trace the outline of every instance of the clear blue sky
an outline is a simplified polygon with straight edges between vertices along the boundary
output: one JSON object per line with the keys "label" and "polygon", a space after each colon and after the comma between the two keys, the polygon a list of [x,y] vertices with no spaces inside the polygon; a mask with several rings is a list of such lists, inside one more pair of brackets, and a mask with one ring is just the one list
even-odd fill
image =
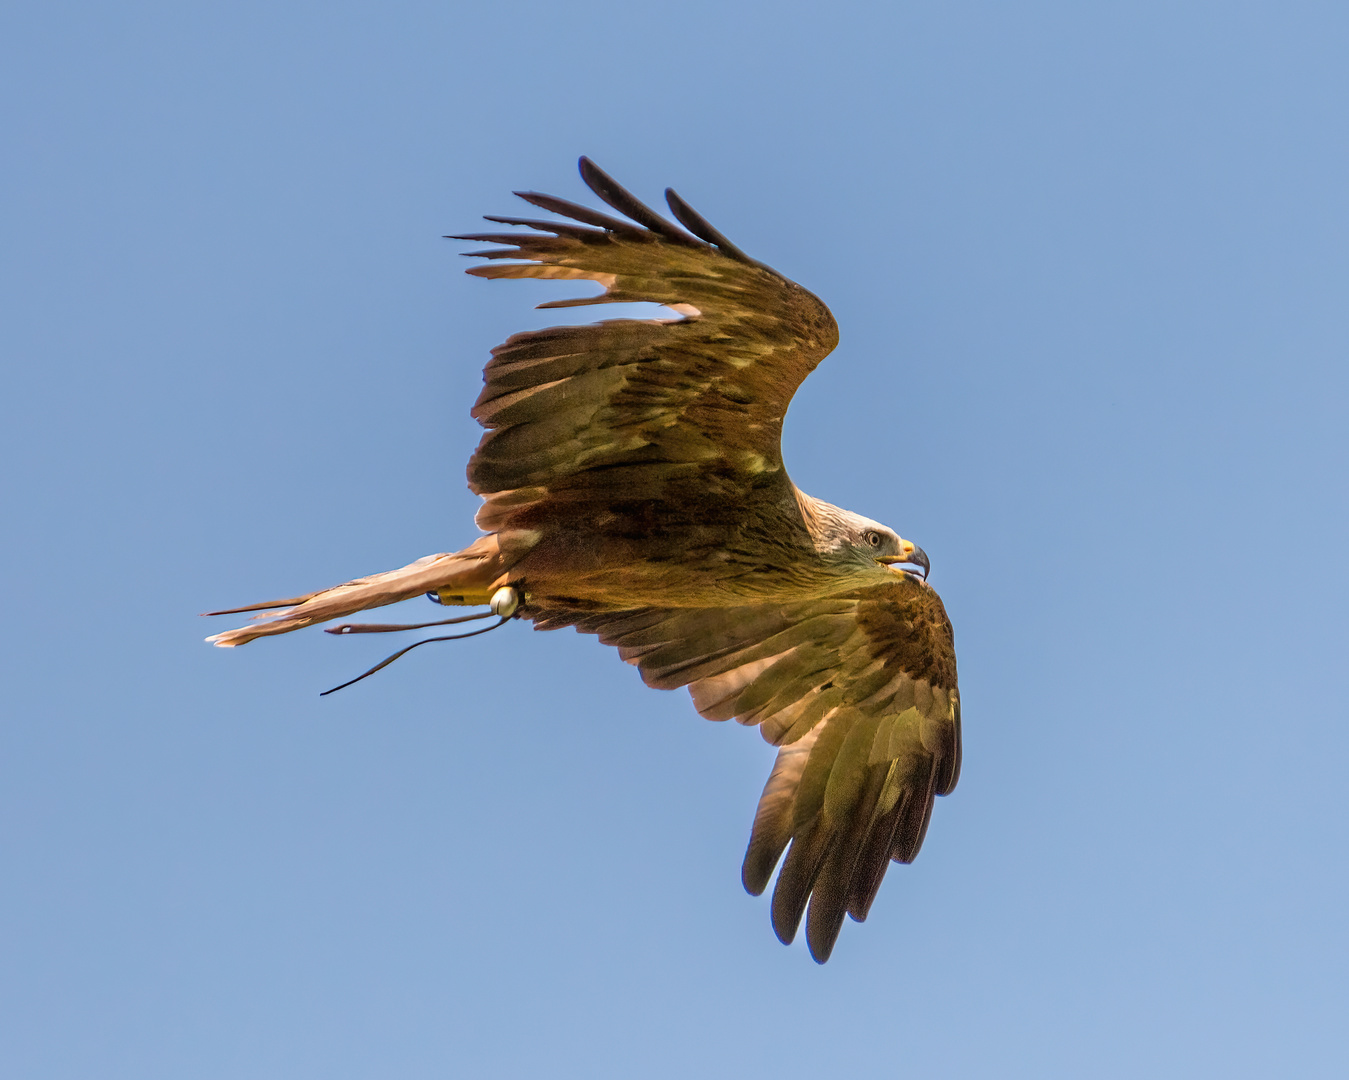
{"label": "clear blue sky", "polygon": [[[3,711],[0,759],[0,1072],[22,1078],[816,1077],[831,1073],[944,1077],[1345,1076],[1349,736],[1345,710],[1349,440],[1349,14],[1341,3],[695,3],[60,3],[13,5],[0,20],[3,526]],[[766,902],[741,892],[738,866],[772,751],[752,731],[700,721],[684,695],[655,693],[594,640],[514,626],[474,641],[422,650],[342,695],[316,696],[382,656],[387,642],[302,634],[226,652],[205,647],[199,610],[319,587],[467,543],[476,535],[462,467],[479,434],[467,414],[488,349],[513,331],[554,321],[530,305],[568,290],[467,278],[450,234],[516,208],[517,187],[581,198],[580,152],[649,200],[671,184],[739,245],[819,294],[839,317],[843,345],[804,386],[787,421],[787,465],[805,490],[888,523],[925,547],[956,627],[965,721],[965,770],[913,867],[892,869],[866,925],[848,924],[827,967],[773,939]]]}

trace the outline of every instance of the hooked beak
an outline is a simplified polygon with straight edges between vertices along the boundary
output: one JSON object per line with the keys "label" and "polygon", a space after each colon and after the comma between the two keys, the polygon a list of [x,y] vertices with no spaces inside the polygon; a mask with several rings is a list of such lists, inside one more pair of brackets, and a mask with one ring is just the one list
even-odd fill
{"label": "hooked beak", "polygon": [[904,570],[901,564],[905,564],[920,567],[922,572],[922,577],[925,582],[930,571],[930,562],[925,552],[919,547],[908,541],[901,541],[902,554],[894,556],[887,556],[879,557],[877,561],[893,569],[897,572],[909,572]]}

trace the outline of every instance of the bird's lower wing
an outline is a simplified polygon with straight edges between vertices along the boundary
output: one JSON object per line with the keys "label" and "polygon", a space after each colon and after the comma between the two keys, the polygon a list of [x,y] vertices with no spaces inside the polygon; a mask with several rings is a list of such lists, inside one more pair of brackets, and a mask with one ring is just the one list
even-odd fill
{"label": "bird's lower wing", "polygon": [[960,758],[959,702],[950,622],[936,593],[921,582],[899,577],[895,582],[825,599],[792,604],[710,609],[647,609],[579,618],[540,618],[540,626],[572,624],[619,648],[622,658],[638,666],[647,684],[665,690],[687,685],[702,716],[759,726],[766,740],[781,748],[759,804],[742,874],[746,888],[756,895],[765,889],[783,852],[787,853],[773,893],[774,929],[784,942],[792,941],[808,903],[807,938],[813,956],[822,963],[830,954],[845,915],[864,920],[890,861],[911,862],[921,846],[936,795],[951,792],[958,778]]}

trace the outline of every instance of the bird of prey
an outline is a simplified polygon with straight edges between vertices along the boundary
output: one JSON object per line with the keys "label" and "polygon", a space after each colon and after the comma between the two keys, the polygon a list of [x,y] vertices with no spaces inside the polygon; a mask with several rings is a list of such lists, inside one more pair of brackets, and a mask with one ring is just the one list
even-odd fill
{"label": "bird of prey", "polygon": [[[468,486],[485,500],[475,519],[484,535],[466,548],[306,595],[212,614],[268,610],[249,625],[207,639],[230,647],[424,594],[444,605],[490,605],[478,618],[525,619],[541,630],[571,626],[614,646],[652,688],[687,687],[703,717],[752,725],[779,751],[756,811],[742,873],[745,889],[760,895],[781,860],[771,905],[772,925],[783,943],[792,942],[804,914],[810,954],[821,964],[829,957],[846,915],[865,920],[890,861],[910,863],[922,844],[936,797],[955,788],[961,759],[960,712],[951,623],[928,579],[928,556],[888,527],[805,494],[786,475],[779,442],[784,416],[797,386],[837,344],[837,323],[821,300],[733,245],[671,189],[664,194],[678,226],[642,203],[584,157],[580,176],[619,217],[534,191],[517,195],[561,220],[490,216],[485,220],[522,229],[452,238],[498,245],[467,273],[486,278],[580,279],[600,283],[601,295],[544,303],[545,308],[609,302],[654,302],[671,310],[671,319],[622,319],[515,334],[492,352],[472,415],[486,430],[467,467]],[[350,623],[331,633],[390,628]]]}

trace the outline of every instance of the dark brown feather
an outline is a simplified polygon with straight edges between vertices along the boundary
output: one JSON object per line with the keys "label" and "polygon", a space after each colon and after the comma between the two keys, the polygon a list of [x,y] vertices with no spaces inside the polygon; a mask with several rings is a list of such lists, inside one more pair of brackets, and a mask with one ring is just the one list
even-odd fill
{"label": "dark brown feather", "polygon": [[698,237],[718,247],[722,252],[747,263],[761,265],[732,243],[684,200],[671,188],[667,188],[665,192],[667,203],[678,220]]}
{"label": "dark brown feather", "polygon": [[901,793],[896,803],[889,811],[878,814],[871,823],[865,840],[859,852],[848,894],[846,906],[849,915],[857,921],[864,921],[878,892],[888,866],[895,831],[907,801],[916,797],[911,787]]}
{"label": "dark brown feather", "polygon": [[[572,225],[553,221],[492,215],[484,215],[484,219],[495,223],[527,227],[538,231],[580,240],[601,239],[606,235],[601,229]],[[465,237],[444,237],[452,239],[462,239]]]}
{"label": "dark brown feather", "polygon": [[649,233],[636,226],[571,201],[537,192],[515,191],[516,196],[537,207],[602,229],[631,240],[642,241],[652,239]]}
{"label": "dark brown feather", "polygon": [[901,863],[911,863],[917,855],[924,840],[934,805],[930,773],[923,788],[913,787],[914,798],[908,802],[897,823],[891,846],[891,860]]}
{"label": "dark brown feather", "polygon": [[792,840],[778,877],[771,901],[771,920],[775,933],[784,944],[790,944],[794,939],[805,911],[810,894],[828,849],[830,836],[827,824],[818,817],[798,830]]}
{"label": "dark brown feather", "polygon": [[820,729],[816,728],[795,743],[781,749],[759,801],[748,847],[742,868],[742,881],[749,894],[759,895],[764,891],[793,833],[795,799],[803,770]]}
{"label": "dark brown feather", "polygon": [[954,721],[949,750],[939,757],[939,768],[934,780],[934,794],[944,796],[954,790],[959,779],[962,757],[962,740],[960,716],[960,702],[958,696],[954,702]]}
{"label": "dark brown feather", "polygon": [[863,785],[839,817],[827,855],[811,888],[807,924],[807,941],[813,957],[821,964],[828,959],[842,926],[860,855],[877,814],[877,807],[889,770],[887,766],[863,766]]}
{"label": "dark brown feather", "polygon": [[602,199],[613,208],[665,239],[680,244],[697,246],[696,240],[644,204],[586,157],[582,156],[578,162],[581,175],[586,184]]}

